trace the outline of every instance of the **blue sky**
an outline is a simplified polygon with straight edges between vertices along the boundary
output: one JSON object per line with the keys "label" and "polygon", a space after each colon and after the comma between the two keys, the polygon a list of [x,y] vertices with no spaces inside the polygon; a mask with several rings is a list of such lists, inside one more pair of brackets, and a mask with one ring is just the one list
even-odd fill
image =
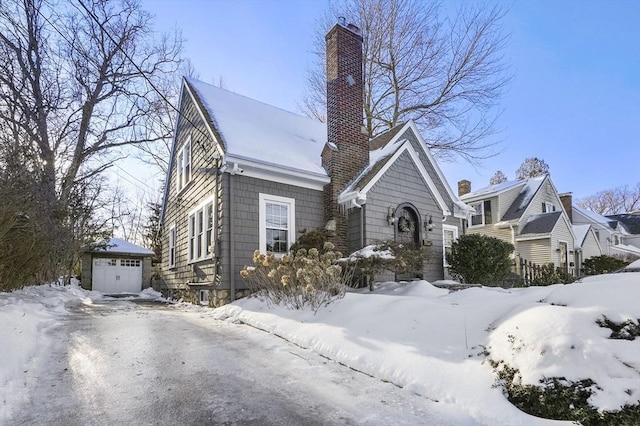
{"label": "blue sky", "polygon": [[[516,75],[500,106],[502,113],[498,123],[504,143],[500,154],[487,160],[478,168],[465,163],[439,163],[453,188],[463,178],[471,180],[474,189],[486,186],[490,177],[500,168],[511,180],[525,157],[538,156],[549,164],[553,181],[560,192],[572,191],[575,198],[581,198],[599,191],[640,181],[640,0],[594,1],[513,1],[503,25],[511,37],[506,55]],[[175,0],[145,0],[142,6],[156,16],[155,25],[156,30],[181,29],[186,40],[185,54],[192,62],[202,81],[215,82],[222,78],[230,90],[295,112],[304,92],[305,70],[312,61],[312,37],[315,20],[327,9],[326,1],[246,0],[235,1]]]}

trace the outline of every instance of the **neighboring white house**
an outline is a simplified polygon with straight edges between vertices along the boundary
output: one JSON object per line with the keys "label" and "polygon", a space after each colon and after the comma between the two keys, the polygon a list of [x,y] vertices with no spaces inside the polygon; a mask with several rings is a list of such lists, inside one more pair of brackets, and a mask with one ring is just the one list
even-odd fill
{"label": "neighboring white house", "polygon": [[600,245],[603,255],[614,256],[625,258],[633,258],[640,257],[640,248],[631,245],[629,240],[633,237],[628,231],[623,223],[618,220],[612,219],[598,214],[586,209],[573,205],[572,208],[572,221],[574,225],[582,225],[587,224],[591,226]]}

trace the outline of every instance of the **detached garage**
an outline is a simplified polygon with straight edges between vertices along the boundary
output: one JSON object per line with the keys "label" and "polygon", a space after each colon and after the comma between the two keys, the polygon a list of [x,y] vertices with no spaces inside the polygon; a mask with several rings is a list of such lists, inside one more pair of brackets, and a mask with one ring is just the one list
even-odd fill
{"label": "detached garage", "polygon": [[137,293],[150,286],[151,270],[151,258],[155,253],[151,250],[117,238],[112,238],[104,243],[95,245],[86,251],[82,259],[82,269],[81,284],[83,288],[108,294],[125,293]]}

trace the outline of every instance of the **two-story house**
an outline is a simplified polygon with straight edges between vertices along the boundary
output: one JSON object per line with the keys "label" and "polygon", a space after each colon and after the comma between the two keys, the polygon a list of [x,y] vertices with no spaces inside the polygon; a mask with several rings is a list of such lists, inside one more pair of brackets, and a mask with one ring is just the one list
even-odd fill
{"label": "two-story house", "polygon": [[432,260],[424,265],[420,277],[431,281],[445,278],[444,251],[463,231],[462,224],[470,210],[452,191],[413,122],[399,125],[371,140],[362,131],[363,113],[362,38],[358,28],[352,25],[337,24],[326,34],[327,98],[327,124],[322,123],[190,78],[184,78],[162,208],[163,249],[162,276],[167,291],[175,295],[187,293],[217,306],[246,294],[247,286],[238,273],[246,265],[251,265],[254,250],[284,254],[305,230],[325,229],[341,252],[348,253],[381,240],[411,242],[432,253]]}
{"label": "two-story house", "polygon": [[516,256],[537,264],[553,263],[557,267],[573,275],[579,270],[576,264],[576,240],[571,223],[564,209],[558,193],[548,174],[519,181],[510,181],[480,189],[472,192],[470,182],[465,180],[459,182],[458,187],[460,199],[471,206],[474,210],[468,224],[467,232],[481,234],[498,238],[514,245]]}

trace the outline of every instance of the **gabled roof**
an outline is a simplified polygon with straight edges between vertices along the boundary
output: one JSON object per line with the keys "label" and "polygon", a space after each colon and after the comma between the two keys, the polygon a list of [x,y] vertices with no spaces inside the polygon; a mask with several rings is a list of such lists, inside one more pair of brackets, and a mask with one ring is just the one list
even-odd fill
{"label": "gabled roof", "polygon": [[[433,194],[444,215],[453,215],[457,217],[464,217],[473,210],[458,198],[451,189],[417,129],[413,120],[409,122],[395,126],[370,141],[370,161],[368,166],[343,190],[338,199],[339,203],[358,207],[366,202],[366,194],[400,156],[404,151],[410,156],[420,175]],[[422,153],[432,167],[449,197],[453,202],[453,206],[449,206],[443,197],[420,158]],[[410,141],[402,137],[409,130],[415,135],[421,152],[416,151]]]}
{"label": "gabled roof", "polygon": [[204,118],[215,131],[218,141],[224,148],[226,156],[242,159],[277,167],[328,176],[321,163],[321,152],[327,140],[327,132],[326,125],[319,121],[305,117],[191,78],[185,78],[186,86],[191,94],[204,109],[203,114]]}
{"label": "gabled roof", "polygon": [[584,242],[588,233],[592,226],[588,224],[581,224],[579,225],[572,225],[573,230],[575,238],[575,244],[576,248],[582,248]]}
{"label": "gabled roof", "polygon": [[460,199],[466,202],[473,201],[479,199],[487,198],[491,197],[496,196],[510,189],[520,185],[524,185],[526,181],[522,180],[518,181],[508,181],[498,184],[482,188],[478,190],[470,192],[461,196]]}
{"label": "gabled roof", "polygon": [[370,152],[370,159],[369,166],[362,171],[342,192],[337,200],[341,204],[348,204],[354,207],[358,207],[366,202],[367,193],[401,155],[406,152],[410,156],[420,175],[433,194],[437,203],[445,215],[450,215],[451,213],[447,204],[438,191],[433,181],[424,167],[412,145],[407,139],[402,140],[394,140],[382,147]]}
{"label": "gabled roof", "polygon": [[562,213],[560,210],[555,212],[538,214],[529,217],[519,236],[525,236],[525,234],[548,234],[552,232]]}
{"label": "gabled roof", "polygon": [[622,225],[619,220],[606,217],[591,211],[574,205],[572,207],[573,211],[578,213],[593,223],[603,226],[612,231],[619,231],[623,233],[628,232],[623,223]]}
{"label": "gabled roof", "polygon": [[547,175],[543,175],[526,180],[517,197],[502,217],[502,221],[507,221],[517,219],[519,219],[527,208],[547,177]]}
{"label": "gabled roof", "polygon": [[640,234],[640,214],[634,214],[626,213],[624,214],[609,215],[605,218],[618,221],[622,223],[630,234]]}
{"label": "gabled roof", "polygon": [[520,192],[514,201],[509,207],[500,221],[508,221],[518,219],[521,217],[533,198],[548,176],[546,174],[525,180],[515,181],[509,181],[479,189],[479,190],[468,193],[460,197],[461,200],[467,203],[480,200],[498,196],[507,191],[514,188],[521,187]]}

